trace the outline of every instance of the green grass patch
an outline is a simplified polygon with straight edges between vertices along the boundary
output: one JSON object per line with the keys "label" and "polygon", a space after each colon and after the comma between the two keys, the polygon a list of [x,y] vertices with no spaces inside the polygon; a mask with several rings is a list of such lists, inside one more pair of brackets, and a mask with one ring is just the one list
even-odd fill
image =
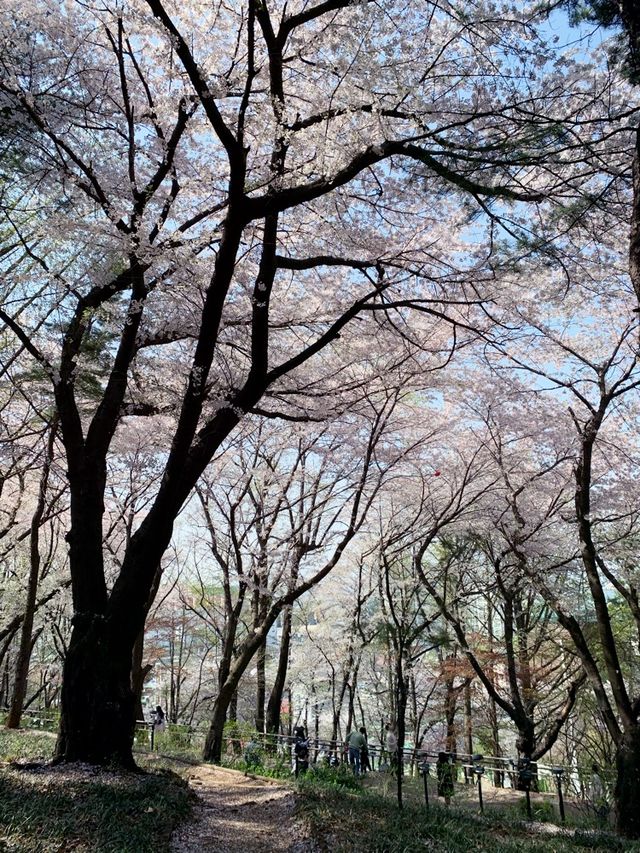
{"label": "green grass patch", "polygon": [[[152,768],[151,772],[127,773],[75,764],[52,767],[45,764],[25,766],[7,763],[0,766],[0,851],[20,851],[26,853],[46,853],[63,850],[129,853],[158,853],[168,851],[171,832],[190,814],[193,798],[185,781],[174,772],[175,762],[150,756],[139,763]],[[54,752],[55,737],[41,732],[0,730],[0,754],[5,762],[48,761]]]}
{"label": "green grass patch", "polygon": [[6,762],[25,760],[34,761],[46,761],[51,759],[53,755],[56,741],[56,735],[48,732],[25,730],[11,730],[0,727],[0,760]]}
{"label": "green grass patch", "polygon": [[223,756],[221,766],[245,773],[276,779],[292,779],[292,770],[291,765],[288,759],[280,756],[272,757],[263,756],[258,760],[247,760],[243,757],[234,757],[227,754]]}
{"label": "green grass patch", "polygon": [[[28,729],[12,730],[0,727],[0,763],[21,762],[27,761],[38,762],[46,762],[53,758],[57,735],[48,732]],[[200,762],[200,755],[195,751],[157,751],[151,752],[147,750],[133,753],[138,766],[144,769],[166,769],[181,775],[191,766]]]}
{"label": "green grass patch", "polygon": [[0,836],[5,850],[36,851],[41,852],[68,849],[80,851],[129,851],[136,853],[168,850],[171,831],[189,813],[191,796],[184,781],[171,773],[134,774],[96,773],[91,777],[91,771],[63,767],[54,769],[28,770],[11,768],[0,776]]}
{"label": "green grass patch", "polygon": [[427,813],[424,806],[409,802],[401,812],[392,800],[378,793],[364,789],[357,791],[310,775],[300,780],[299,788],[303,795],[300,808],[322,850],[337,853],[463,853],[486,851],[493,853],[574,853],[578,850],[607,851],[611,853],[640,853],[640,843],[625,842],[609,833],[580,832],[557,835],[541,832],[506,815],[494,814],[483,818],[464,810],[433,805]]}

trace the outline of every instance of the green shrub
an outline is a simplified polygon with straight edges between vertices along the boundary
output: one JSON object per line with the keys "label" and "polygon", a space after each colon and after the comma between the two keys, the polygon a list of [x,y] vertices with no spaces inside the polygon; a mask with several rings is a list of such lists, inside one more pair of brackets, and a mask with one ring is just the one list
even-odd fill
{"label": "green shrub", "polygon": [[300,776],[299,779],[303,785],[320,785],[338,789],[359,790],[361,784],[347,765],[342,764],[335,768],[324,764],[317,763],[311,767],[307,774]]}

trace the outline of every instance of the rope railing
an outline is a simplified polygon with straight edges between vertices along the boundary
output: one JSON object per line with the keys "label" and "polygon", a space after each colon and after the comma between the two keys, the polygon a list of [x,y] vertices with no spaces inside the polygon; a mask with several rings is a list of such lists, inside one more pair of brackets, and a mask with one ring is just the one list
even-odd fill
{"label": "rope railing", "polygon": [[[565,820],[564,794],[570,792],[589,805],[590,809],[600,814],[608,812],[609,795],[616,773],[611,769],[598,770],[602,792],[600,805],[587,797],[592,790],[593,768],[575,764],[553,764],[514,757],[449,752],[414,746],[407,746],[390,753],[385,745],[368,742],[367,749],[370,770],[397,772],[397,764],[400,756],[403,766],[422,777],[424,784],[425,807],[429,807],[428,779],[440,781],[439,769],[443,765],[438,760],[443,751],[456,779],[476,787],[480,811],[484,810],[483,781],[490,777],[495,787],[509,787],[524,793],[528,818],[532,818],[531,792],[536,792],[547,783],[551,783],[546,793],[556,793],[561,822]],[[137,748],[142,751],[159,751],[171,758],[171,747],[200,752],[204,744],[205,732],[185,725],[168,723],[165,732],[159,737],[153,722],[140,720],[136,722]],[[248,757],[250,746],[267,754],[284,754],[293,772],[298,772],[298,758],[295,748],[297,740],[296,735],[259,733],[241,726],[238,731],[225,734],[223,740],[229,752]],[[305,741],[307,753],[304,764],[310,766],[323,763],[348,767],[348,746],[340,739],[308,737]],[[30,711],[24,715],[34,728],[48,728],[57,722],[58,714],[54,711]],[[460,770],[465,779],[459,780]]]}
{"label": "rope railing", "polygon": [[[411,746],[406,746],[401,750],[404,765],[409,765],[435,761],[442,750],[451,757],[452,763],[461,768],[473,769],[481,759],[485,771],[493,771],[510,775],[518,771],[519,765],[524,759],[517,757],[496,756],[489,754],[450,753],[446,750]],[[243,745],[249,741],[257,742],[266,748],[291,747],[296,743],[296,736],[285,734],[262,733],[255,730],[226,734],[223,739],[226,743]],[[577,775],[587,778],[591,775],[591,768],[587,765],[547,763],[533,760],[529,762],[534,775],[545,775],[554,777],[559,774],[568,776]],[[311,753],[335,754],[339,757],[347,754],[347,746],[341,739],[317,738],[311,736],[307,738]],[[187,740],[204,736],[203,732],[187,726],[169,723],[168,730],[181,735]],[[369,741],[367,748],[369,753],[377,758],[390,756],[389,752],[385,746]],[[135,724],[140,729],[153,730],[153,723],[141,720]],[[605,776],[609,775],[605,768],[603,772]],[[394,750],[394,756],[400,753]]]}

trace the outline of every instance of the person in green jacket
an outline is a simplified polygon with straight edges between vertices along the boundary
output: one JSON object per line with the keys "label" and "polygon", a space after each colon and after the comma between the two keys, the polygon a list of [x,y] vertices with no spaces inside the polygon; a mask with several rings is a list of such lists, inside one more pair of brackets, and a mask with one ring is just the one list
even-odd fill
{"label": "person in green jacket", "polygon": [[348,756],[349,762],[352,767],[355,776],[360,776],[361,760],[361,750],[366,744],[366,740],[362,733],[355,729],[348,734],[346,741],[348,748]]}

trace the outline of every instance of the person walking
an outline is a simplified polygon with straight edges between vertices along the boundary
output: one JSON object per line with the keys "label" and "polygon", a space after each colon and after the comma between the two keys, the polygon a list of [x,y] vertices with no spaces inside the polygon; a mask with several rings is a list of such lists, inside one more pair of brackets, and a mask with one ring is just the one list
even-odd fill
{"label": "person walking", "polygon": [[166,725],[165,713],[160,705],[157,705],[151,716],[151,749],[154,750],[157,746],[157,735],[165,731]]}
{"label": "person walking", "polygon": [[386,733],[385,738],[385,745],[388,756],[390,767],[393,773],[396,771],[398,763],[398,742],[397,737],[390,723],[385,726]]}
{"label": "person walking", "polygon": [[165,731],[166,725],[165,713],[160,705],[157,705],[155,710],[152,714],[152,725],[155,733],[161,733]]}
{"label": "person walking", "polygon": [[295,767],[294,771],[296,778],[300,773],[305,774],[309,767],[309,740],[304,728],[301,726],[294,728],[294,734],[295,738],[294,745]]}
{"label": "person walking", "polygon": [[451,762],[451,757],[447,752],[439,752],[436,764],[436,772],[438,783],[437,790],[438,796],[443,797],[446,806],[449,806],[454,790],[454,781],[453,766]]}
{"label": "person walking", "polygon": [[360,776],[361,768],[361,749],[366,746],[366,740],[361,731],[355,729],[349,733],[346,740],[346,744],[348,748],[348,760],[356,777]]}
{"label": "person walking", "polygon": [[371,770],[369,756],[368,737],[366,729],[363,725],[359,730],[364,739],[364,744],[361,748],[360,753],[360,767],[363,775],[367,772]]}

